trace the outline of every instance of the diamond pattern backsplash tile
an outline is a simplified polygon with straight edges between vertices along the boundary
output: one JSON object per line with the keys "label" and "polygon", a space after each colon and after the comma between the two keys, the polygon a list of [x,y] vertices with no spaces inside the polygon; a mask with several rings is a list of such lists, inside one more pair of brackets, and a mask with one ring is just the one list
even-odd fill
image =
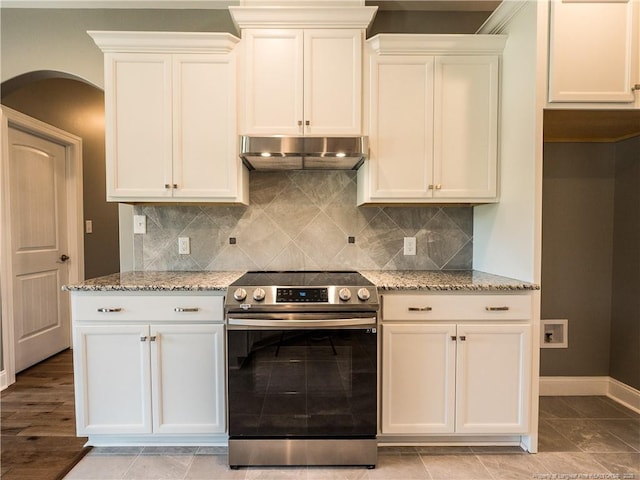
{"label": "diamond pattern backsplash tile", "polygon": [[[250,206],[134,206],[134,214],[147,215],[147,233],[134,237],[134,269],[139,270],[307,270],[313,269],[460,270],[472,269],[473,223],[473,207],[356,207],[356,174],[350,171],[292,171],[288,172],[252,172],[250,182]],[[407,236],[415,236],[417,241],[417,256],[403,256],[403,238]],[[191,255],[178,255],[178,237],[190,237]],[[348,243],[348,236],[355,236],[355,244]],[[235,238],[235,244],[230,244],[230,238]]]}

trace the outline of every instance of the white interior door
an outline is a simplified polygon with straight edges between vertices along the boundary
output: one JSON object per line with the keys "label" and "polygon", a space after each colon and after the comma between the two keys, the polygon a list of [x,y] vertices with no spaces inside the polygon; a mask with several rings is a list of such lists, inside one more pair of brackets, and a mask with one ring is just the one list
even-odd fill
{"label": "white interior door", "polygon": [[70,346],[70,319],[68,297],[60,289],[68,280],[68,258],[66,197],[66,148],[61,145],[13,128],[9,128],[9,169],[11,224],[11,251],[13,294],[15,371],[18,372]]}

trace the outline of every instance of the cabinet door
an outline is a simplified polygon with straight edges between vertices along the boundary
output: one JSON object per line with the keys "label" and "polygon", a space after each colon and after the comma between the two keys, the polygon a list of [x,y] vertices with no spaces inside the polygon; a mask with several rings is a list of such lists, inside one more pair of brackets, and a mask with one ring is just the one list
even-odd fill
{"label": "cabinet door", "polygon": [[434,198],[481,199],[489,199],[497,196],[497,138],[498,82],[499,65],[497,56],[449,56],[437,57],[435,69],[434,120]]}
{"label": "cabinet door", "polygon": [[357,135],[361,134],[362,74],[362,31],[358,29],[315,29],[304,31],[304,133],[311,135],[329,134],[334,135]]}
{"label": "cabinet door", "polygon": [[456,333],[456,326],[451,324],[430,325],[399,324],[395,325],[383,325],[382,376],[382,433],[388,434],[399,433],[449,433],[454,431],[455,383],[455,361],[456,343],[452,338]]}
{"label": "cabinet door", "polygon": [[223,325],[159,325],[151,327],[151,364],[153,375],[153,389],[154,433],[223,433],[225,429],[225,390]]}
{"label": "cabinet door", "polygon": [[118,53],[105,55],[105,117],[107,184],[107,200],[134,199],[140,197],[170,197],[172,192],[172,116],[171,93],[171,55],[153,54]]}
{"label": "cabinet door", "polygon": [[371,74],[370,157],[365,166],[369,169],[370,194],[371,200],[396,199],[400,201],[404,199],[413,200],[431,197],[433,150],[433,76],[434,56],[380,56],[372,58]]}
{"label": "cabinet door", "polygon": [[108,326],[77,326],[74,330],[74,371],[76,386],[76,418],[78,435],[107,434],[142,434],[151,433],[151,396],[148,327],[132,325],[110,325]]}
{"label": "cabinet door", "polygon": [[457,330],[458,338],[456,384],[456,433],[524,433],[528,431],[531,354],[530,325],[482,325],[460,324]]}
{"label": "cabinet door", "polygon": [[294,29],[273,30],[269,29],[243,30],[243,43],[245,51],[244,73],[245,77],[243,134],[286,134],[297,135],[302,134],[303,108],[303,31]]}
{"label": "cabinet door", "polygon": [[242,168],[237,156],[235,55],[215,55],[193,54],[191,55],[174,55],[173,60],[173,139],[173,182],[176,186],[172,196],[199,199],[235,199],[238,195],[238,176]]}
{"label": "cabinet door", "polygon": [[639,31],[638,18],[640,6],[637,1],[629,0],[610,1],[576,0],[557,0],[550,3],[549,76],[549,102],[613,102],[630,103],[634,102],[633,84],[640,82],[638,67],[640,54],[639,49]]}

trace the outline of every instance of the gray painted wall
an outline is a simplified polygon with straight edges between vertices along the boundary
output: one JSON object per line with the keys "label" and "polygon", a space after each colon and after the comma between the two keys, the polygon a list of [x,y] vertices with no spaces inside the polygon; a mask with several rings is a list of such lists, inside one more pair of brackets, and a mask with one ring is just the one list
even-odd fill
{"label": "gray painted wall", "polygon": [[613,263],[612,305],[611,321],[610,376],[637,389],[640,389],[640,137],[616,144],[614,218]]}
{"label": "gray painted wall", "polygon": [[611,376],[638,388],[638,345],[640,341],[638,307],[638,278],[640,267],[638,259],[638,172],[640,137],[620,143],[549,143],[544,145],[541,319],[565,318],[569,320],[569,347],[565,349],[542,349],[541,354],[541,376]]}
{"label": "gray painted wall", "polygon": [[118,204],[106,203],[104,122],[104,94],[100,89],[76,80],[57,78],[51,78],[30,83],[1,98],[3,104],[82,138],[83,174],[83,202],[84,218],[93,222],[93,234],[84,234],[85,278],[91,278],[119,271],[118,232]]}
{"label": "gray painted wall", "polygon": [[103,54],[87,34],[87,30],[209,31],[236,33],[228,10],[177,10],[61,9],[5,9],[1,10],[0,20],[1,70],[1,81],[29,72],[43,70],[60,71],[75,75],[103,89]]}

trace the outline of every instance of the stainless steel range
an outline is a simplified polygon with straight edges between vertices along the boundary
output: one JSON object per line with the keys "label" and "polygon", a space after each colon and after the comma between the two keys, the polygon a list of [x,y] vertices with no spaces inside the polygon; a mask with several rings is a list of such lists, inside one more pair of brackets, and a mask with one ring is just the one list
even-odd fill
{"label": "stainless steel range", "polygon": [[248,272],[229,287],[225,303],[228,335],[228,383],[229,465],[233,468],[250,465],[361,465],[374,468],[377,460],[377,387],[377,318],[379,303],[375,286],[357,272]]}

